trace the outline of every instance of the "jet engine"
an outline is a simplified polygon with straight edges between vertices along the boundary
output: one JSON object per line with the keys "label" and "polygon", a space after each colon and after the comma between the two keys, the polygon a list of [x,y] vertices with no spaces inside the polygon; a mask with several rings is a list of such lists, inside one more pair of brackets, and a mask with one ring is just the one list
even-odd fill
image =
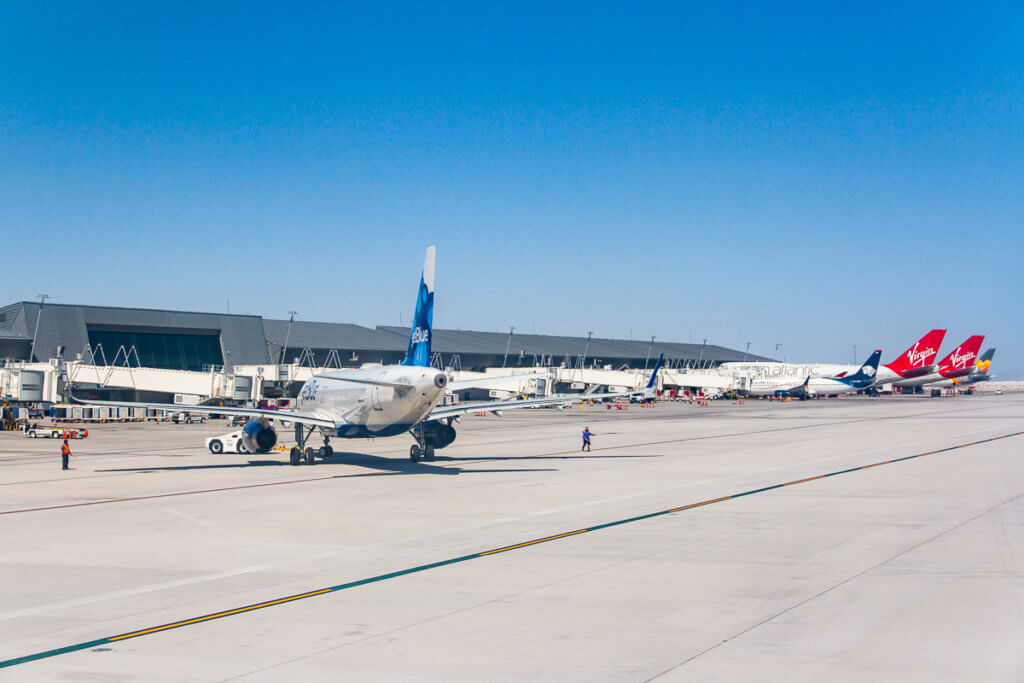
{"label": "jet engine", "polygon": [[449,445],[456,439],[456,430],[450,425],[437,420],[434,420],[424,423],[424,436],[427,442],[435,448],[440,449]]}
{"label": "jet engine", "polygon": [[270,451],[277,443],[277,435],[275,430],[270,425],[270,421],[264,418],[250,420],[243,428],[243,444],[251,453],[265,453]]}

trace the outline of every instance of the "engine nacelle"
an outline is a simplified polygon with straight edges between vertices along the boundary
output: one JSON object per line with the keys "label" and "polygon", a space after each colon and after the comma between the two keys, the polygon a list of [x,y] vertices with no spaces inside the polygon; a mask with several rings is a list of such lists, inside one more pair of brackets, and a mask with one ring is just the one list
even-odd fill
{"label": "engine nacelle", "polygon": [[451,444],[456,439],[456,431],[452,426],[436,420],[426,422],[423,426],[424,436],[428,443],[438,450]]}
{"label": "engine nacelle", "polygon": [[266,419],[254,419],[247,423],[243,429],[243,442],[246,448],[254,453],[265,453],[270,451],[277,443],[277,434]]}

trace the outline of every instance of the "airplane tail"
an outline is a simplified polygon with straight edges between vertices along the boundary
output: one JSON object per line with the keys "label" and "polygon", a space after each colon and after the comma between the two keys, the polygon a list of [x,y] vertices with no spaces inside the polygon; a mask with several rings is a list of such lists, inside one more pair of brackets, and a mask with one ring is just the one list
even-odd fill
{"label": "airplane tail", "polygon": [[938,365],[943,368],[949,368],[957,370],[962,370],[971,366],[974,362],[985,335],[973,335],[966,340],[940,361]]}
{"label": "airplane tail", "polygon": [[987,373],[988,370],[995,352],[995,348],[988,348],[975,362],[975,371],[981,373]]}
{"label": "airplane tail", "polygon": [[407,366],[413,366],[426,367],[430,365],[431,355],[432,320],[434,292],[435,256],[436,246],[429,246],[426,251],[424,263],[412,325],[407,353],[401,364]]}
{"label": "airplane tail", "polygon": [[894,361],[885,366],[900,374],[925,367],[931,365],[936,357],[946,331],[945,329],[932,329],[917,342]]}
{"label": "airplane tail", "polygon": [[663,363],[664,353],[661,353],[654,367],[648,382],[645,388],[648,389],[653,389],[655,386],[657,375]]}
{"label": "airplane tail", "polygon": [[872,384],[876,378],[878,366],[882,351],[879,349],[874,351],[864,364],[861,366],[857,372],[843,377],[842,381],[857,389],[861,389],[866,388]]}

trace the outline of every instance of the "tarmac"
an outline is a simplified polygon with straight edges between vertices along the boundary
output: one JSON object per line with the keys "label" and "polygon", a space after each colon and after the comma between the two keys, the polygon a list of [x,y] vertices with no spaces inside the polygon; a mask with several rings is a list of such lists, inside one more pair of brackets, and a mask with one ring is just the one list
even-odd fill
{"label": "tarmac", "polygon": [[[459,680],[712,680],[861,681],[1024,680],[1024,396],[974,396],[933,398],[849,398],[801,402],[713,401],[707,406],[663,402],[653,408],[508,411],[504,416],[468,416],[457,425],[459,437],[432,462],[410,463],[408,438],[332,442],[340,452],[331,462],[292,467],[285,454],[214,456],[203,449],[204,438],[228,431],[222,421],[199,425],[115,424],[91,426],[89,439],[72,442],[72,471],[60,472],[59,441],[0,434],[0,680],[180,681]],[[593,451],[579,452],[583,425],[595,432]]]}

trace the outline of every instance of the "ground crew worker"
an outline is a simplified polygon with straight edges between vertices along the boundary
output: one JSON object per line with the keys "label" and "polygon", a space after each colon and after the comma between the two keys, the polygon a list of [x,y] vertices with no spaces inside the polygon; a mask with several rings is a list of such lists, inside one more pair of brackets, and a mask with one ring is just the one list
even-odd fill
{"label": "ground crew worker", "polygon": [[62,470],[69,470],[69,457],[74,457],[70,449],[67,439],[64,439],[61,449]]}
{"label": "ground crew worker", "polygon": [[589,430],[589,426],[586,426],[582,433],[583,445],[582,443],[581,451],[591,451],[591,436],[594,434]]}

